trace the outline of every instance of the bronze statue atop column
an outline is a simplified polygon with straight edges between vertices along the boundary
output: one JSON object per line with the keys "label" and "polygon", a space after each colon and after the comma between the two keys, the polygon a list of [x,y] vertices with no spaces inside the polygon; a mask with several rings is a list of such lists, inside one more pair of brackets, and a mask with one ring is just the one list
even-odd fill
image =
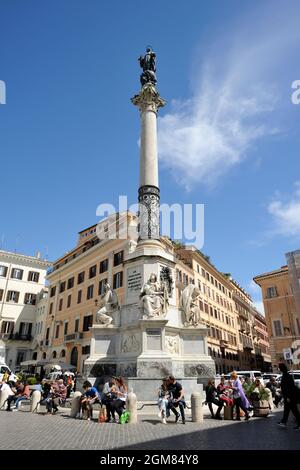
{"label": "bronze statue atop column", "polygon": [[147,83],[152,83],[154,86],[157,82],[156,75],[156,55],[152,50],[150,47],[147,47],[145,56],[140,56],[138,60],[139,60],[140,65],[143,70],[142,74],[140,76],[141,85],[143,86]]}

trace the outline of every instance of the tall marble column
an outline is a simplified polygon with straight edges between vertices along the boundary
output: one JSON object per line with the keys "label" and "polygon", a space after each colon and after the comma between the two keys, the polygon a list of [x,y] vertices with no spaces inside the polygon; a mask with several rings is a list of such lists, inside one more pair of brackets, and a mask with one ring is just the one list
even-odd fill
{"label": "tall marble column", "polygon": [[159,108],[165,105],[166,102],[160,96],[152,82],[147,82],[142,87],[140,93],[132,98],[132,103],[139,107],[141,118],[140,160],[140,184],[138,193],[139,207],[140,233],[139,232],[140,240],[159,239],[160,234],[159,219],[159,207],[160,195],[158,179],[157,131],[157,113]]}

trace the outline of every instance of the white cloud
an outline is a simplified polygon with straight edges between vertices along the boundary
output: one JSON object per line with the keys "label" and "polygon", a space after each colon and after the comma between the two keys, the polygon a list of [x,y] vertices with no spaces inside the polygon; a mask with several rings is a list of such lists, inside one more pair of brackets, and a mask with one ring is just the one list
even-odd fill
{"label": "white cloud", "polygon": [[243,32],[243,25],[232,41],[231,45],[218,44],[210,55],[215,58],[207,58],[203,66],[194,71],[193,82],[194,89],[192,97],[184,101],[173,101],[167,114],[159,118],[159,157],[164,166],[170,169],[176,179],[188,189],[197,183],[212,185],[232,168],[242,162],[261,138],[277,133],[281,127],[277,111],[279,96],[277,85],[273,80],[285,69],[284,64],[292,44],[294,48],[300,41],[300,28],[290,15],[287,23],[279,14],[277,21],[270,22],[265,29],[264,15],[267,22],[271,11],[267,10],[261,16],[261,25],[256,25],[257,18],[253,21],[251,31]]}
{"label": "white cloud", "polygon": [[276,235],[293,236],[300,237],[300,182],[295,182],[295,190],[291,196],[287,198],[278,194],[276,198],[268,205],[268,212],[272,216],[274,227],[273,225],[272,234]]}
{"label": "white cloud", "polygon": [[275,98],[261,89],[256,88],[256,95],[246,97],[239,94],[232,83],[226,83],[219,91],[213,81],[207,81],[201,91],[191,100],[185,103],[173,103],[172,112],[159,119],[159,140],[160,158],[163,163],[169,167],[185,186],[189,187],[199,181],[209,184],[213,183],[225,172],[231,167],[242,161],[248,148],[259,138],[275,131],[256,119],[272,109]]}

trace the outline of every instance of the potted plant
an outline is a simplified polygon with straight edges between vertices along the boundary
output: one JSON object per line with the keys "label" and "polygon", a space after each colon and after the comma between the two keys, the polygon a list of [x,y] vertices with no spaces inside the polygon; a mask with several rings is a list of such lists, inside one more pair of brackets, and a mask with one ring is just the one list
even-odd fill
{"label": "potted plant", "polygon": [[257,387],[254,383],[244,385],[245,392],[247,397],[250,401],[253,407],[253,416],[258,417],[267,417],[270,411],[269,406],[269,395],[267,390],[263,386]]}
{"label": "potted plant", "polygon": [[269,396],[267,392],[263,387],[256,395],[257,395],[253,402],[254,411],[253,409],[253,415],[257,417],[267,417],[270,411],[269,406],[269,402],[268,400]]}

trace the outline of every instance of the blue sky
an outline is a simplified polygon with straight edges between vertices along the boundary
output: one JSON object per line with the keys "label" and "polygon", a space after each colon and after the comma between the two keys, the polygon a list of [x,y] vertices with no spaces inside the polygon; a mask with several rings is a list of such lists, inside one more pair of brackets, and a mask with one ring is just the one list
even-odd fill
{"label": "blue sky", "polygon": [[43,0],[0,0],[0,79],[6,82],[7,104],[0,106],[1,201],[0,236],[3,249],[31,254],[38,250],[53,260],[75,245],[78,231],[96,222],[96,206],[103,202],[117,204],[119,194],[127,194],[130,203],[135,203],[138,184],[138,161],[139,115],[129,100],[139,89],[139,69],[137,58],[150,43],[157,54],[158,90],[169,104],[161,110],[158,124],[161,198],[164,203],[205,203],[205,243],[203,249],[221,271],[230,272],[252,295],[255,301],[260,302],[260,292],[250,283],[253,276],[285,264],[284,253],[300,247],[300,178],[299,149],[300,107],[291,103],[291,83],[299,78],[300,6],[296,1],[162,1]]}

